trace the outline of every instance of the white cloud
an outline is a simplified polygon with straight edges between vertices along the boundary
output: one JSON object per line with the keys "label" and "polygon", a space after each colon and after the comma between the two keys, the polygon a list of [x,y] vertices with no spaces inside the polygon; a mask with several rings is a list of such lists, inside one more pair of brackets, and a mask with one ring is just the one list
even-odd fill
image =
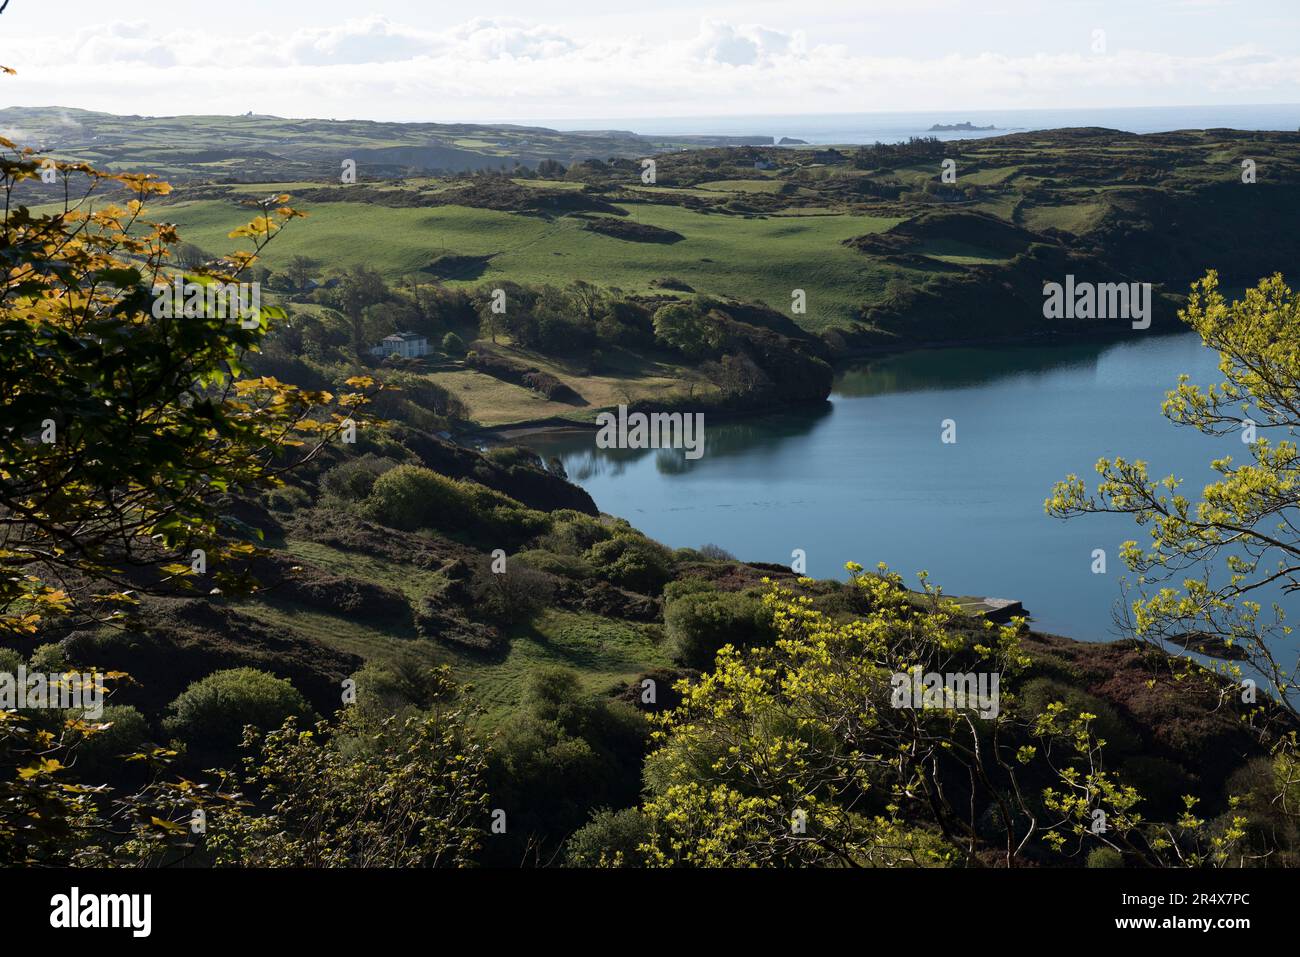
{"label": "white cloud", "polygon": [[116,23],[23,42],[19,76],[0,83],[9,103],[32,105],[60,104],[123,113],[243,112],[249,109],[282,115],[414,120],[467,120],[512,117],[709,115],[730,113],[849,112],[901,109],[1052,107],[1212,102],[1231,95],[1247,102],[1300,100],[1300,59],[1249,46],[1198,55],[1115,49],[1108,56],[1077,52],[1012,55],[995,52],[902,56],[809,42],[802,33],[719,19],[703,19],[691,33],[653,42],[637,36],[586,37],[522,19],[478,17],[441,31],[421,30],[378,16],[279,34],[202,34],[141,23]]}

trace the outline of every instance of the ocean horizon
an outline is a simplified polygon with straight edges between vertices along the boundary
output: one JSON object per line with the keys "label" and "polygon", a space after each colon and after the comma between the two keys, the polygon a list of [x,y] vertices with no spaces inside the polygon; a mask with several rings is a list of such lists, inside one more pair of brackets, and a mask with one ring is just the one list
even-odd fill
{"label": "ocean horizon", "polygon": [[[1151,133],[1187,129],[1300,130],[1300,104],[1260,104],[1252,105],[993,110],[970,110],[875,112],[809,115],[785,114],[643,118],[597,118],[499,121],[571,131],[618,129],[653,136],[688,135],[789,137],[817,145],[859,145],[880,142],[902,142],[914,136],[936,136],[944,140],[974,138],[1061,127],[1101,127],[1135,133]],[[966,123],[976,126],[995,126],[994,130],[930,132],[931,125]]]}

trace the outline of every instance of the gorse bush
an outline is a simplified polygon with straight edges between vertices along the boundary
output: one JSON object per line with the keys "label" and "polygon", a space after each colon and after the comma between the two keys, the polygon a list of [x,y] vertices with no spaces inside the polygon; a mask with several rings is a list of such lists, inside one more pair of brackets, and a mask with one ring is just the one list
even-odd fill
{"label": "gorse bush", "polygon": [[243,667],[216,672],[193,683],[169,705],[163,725],[165,731],[204,751],[233,751],[242,740],[244,726],[251,725],[262,730],[278,729],[290,716],[313,720],[312,708],[290,682],[254,668]]}
{"label": "gorse bush", "polygon": [[623,533],[596,543],[586,552],[586,559],[597,575],[614,584],[648,594],[658,594],[671,575],[671,552],[663,546],[638,534]]}
{"label": "gorse bush", "polygon": [[325,493],[347,501],[360,501],[366,499],[370,494],[378,477],[399,464],[392,459],[369,452],[359,457],[346,460],[327,471],[321,478],[320,486]]}
{"label": "gorse bush", "polygon": [[772,643],[776,636],[771,609],[766,606],[759,597],[738,592],[720,592],[710,590],[684,594],[668,602],[664,611],[665,630],[671,644],[673,657],[683,666],[700,669],[711,669],[718,651],[727,644],[739,649]]}
{"label": "gorse bush", "polygon": [[494,536],[505,545],[526,540],[546,530],[549,523],[546,514],[523,506],[507,496],[471,481],[452,479],[421,466],[404,464],[385,472],[377,478],[363,508],[366,516],[391,527],[405,530],[432,529],[449,532],[463,532]]}
{"label": "gorse bush", "polygon": [[25,665],[25,660],[19,652],[13,649],[5,648],[0,648],[0,674],[6,673],[16,675],[19,667]]}

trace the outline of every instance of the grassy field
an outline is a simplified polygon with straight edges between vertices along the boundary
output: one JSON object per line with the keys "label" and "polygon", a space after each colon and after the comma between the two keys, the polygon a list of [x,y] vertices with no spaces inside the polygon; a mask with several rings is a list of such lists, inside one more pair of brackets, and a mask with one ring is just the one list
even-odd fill
{"label": "grassy field", "polygon": [[519,707],[529,675],[542,666],[561,666],[578,672],[583,689],[598,695],[653,668],[671,665],[655,627],[550,609],[531,625],[512,636],[508,652],[498,661],[456,651],[448,646],[391,628],[378,629],[351,619],[276,600],[258,599],[241,603],[240,610],[268,624],[318,640],[329,647],[382,664],[411,656],[429,665],[450,665],[459,683],[469,684],[468,698],[483,709],[482,725],[494,729]]}
{"label": "grassy field", "polygon": [[[298,254],[331,266],[370,265],[392,280],[420,272],[435,257],[445,252],[493,257],[482,277],[462,285],[511,280],[522,283],[563,285],[578,278],[629,291],[651,291],[651,281],[675,275],[686,279],[697,292],[761,302],[788,311],[792,289],[803,288],[808,294],[808,312],[796,320],[812,331],[847,324],[855,307],[879,297],[893,272],[841,245],[844,239],[889,228],[896,219],[840,214],[753,217],[695,212],[681,207],[646,203],[626,203],[632,220],[680,233],[685,239],[671,244],[632,242],[584,230],[581,218],[566,216],[555,219],[460,206],[405,209],[353,203],[320,203],[304,206],[308,218],[293,223],[267,250],[263,261],[274,270]],[[246,210],[224,200],[204,200],[166,205],[165,218],[178,224],[183,239],[215,252],[233,247],[226,234],[249,217]]]}
{"label": "grassy field", "polygon": [[[261,597],[240,602],[240,610],[280,629],[315,639],[330,647],[380,664],[411,656],[429,665],[450,664],[459,682],[471,684],[470,698],[484,709],[483,724],[492,728],[517,709],[529,675],[540,666],[557,665],[578,671],[583,687],[593,693],[604,693],[621,682],[629,681],[650,669],[670,665],[658,627],[551,609],[512,633],[509,648],[503,655],[481,656],[418,635],[413,626],[374,625],[346,616],[272,597]],[[296,558],[335,575],[389,587],[401,592],[413,603],[431,592],[440,581],[439,573],[290,536],[285,549]]]}
{"label": "grassy field", "polygon": [[687,383],[694,383],[697,395],[712,392],[717,388],[691,369],[616,352],[608,352],[598,372],[582,372],[552,358],[506,344],[495,346],[497,352],[554,375],[582,397],[585,403],[581,405],[552,401],[527,388],[469,369],[429,373],[428,378],[449,390],[468,405],[471,418],[486,427],[552,417],[590,421],[599,409],[642,399],[660,398],[685,390]]}

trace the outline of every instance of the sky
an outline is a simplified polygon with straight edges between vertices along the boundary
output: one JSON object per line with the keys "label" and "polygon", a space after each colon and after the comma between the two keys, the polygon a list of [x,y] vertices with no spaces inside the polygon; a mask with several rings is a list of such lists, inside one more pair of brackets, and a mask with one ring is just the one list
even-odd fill
{"label": "sky", "polygon": [[676,0],[619,3],[608,0],[490,0],[484,4],[356,0],[133,0],[118,5],[89,0],[12,0],[0,18],[0,62],[19,72],[0,79],[0,106],[64,106],[141,115],[264,113],[282,116],[440,122],[536,122],[588,117],[635,118],[894,111],[1300,103],[1300,0],[751,0],[741,3]]}

